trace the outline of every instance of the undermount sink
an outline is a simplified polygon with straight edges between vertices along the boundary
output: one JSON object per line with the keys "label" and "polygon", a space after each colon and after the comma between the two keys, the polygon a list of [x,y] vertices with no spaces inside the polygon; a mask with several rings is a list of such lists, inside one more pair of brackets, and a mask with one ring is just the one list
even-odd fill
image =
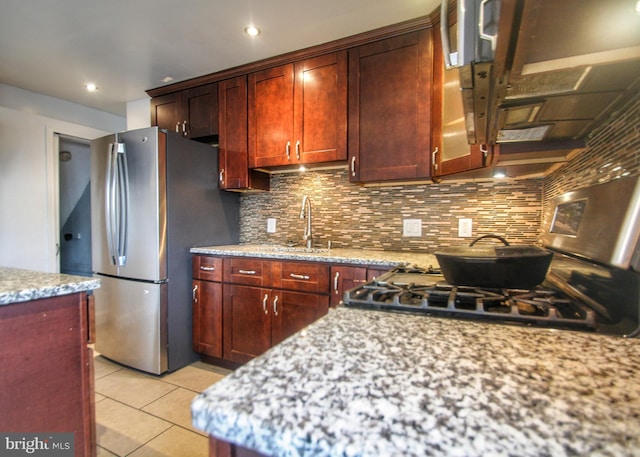
{"label": "undermount sink", "polygon": [[299,246],[262,246],[261,249],[277,252],[281,252],[304,253],[325,253],[329,251],[327,248],[308,248],[303,246],[297,247]]}

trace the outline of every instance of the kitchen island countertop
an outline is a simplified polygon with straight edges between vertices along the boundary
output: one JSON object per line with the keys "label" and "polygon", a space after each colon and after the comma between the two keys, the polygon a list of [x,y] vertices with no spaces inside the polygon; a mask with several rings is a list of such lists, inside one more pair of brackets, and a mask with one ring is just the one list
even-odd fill
{"label": "kitchen island countertop", "polygon": [[62,295],[94,290],[100,287],[100,280],[88,277],[34,271],[14,268],[0,267],[0,305],[6,305]]}
{"label": "kitchen island countertop", "polygon": [[214,437],[274,456],[474,456],[487,455],[548,456],[577,455],[640,455],[640,341],[597,334],[343,308],[332,309],[328,315],[240,368],[196,397],[192,404],[193,425]]}
{"label": "kitchen island countertop", "polygon": [[424,268],[438,265],[437,259],[433,254],[413,251],[390,251],[342,248],[327,249],[323,248],[316,248],[309,250],[302,247],[291,247],[276,245],[248,244],[199,247],[190,248],[191,253],[196,254],[250,257],[257,257],[286,260],[297,260],[325,262],[335,264],[365,265],[387,267],[391,268],[400,265],[417,265]]}

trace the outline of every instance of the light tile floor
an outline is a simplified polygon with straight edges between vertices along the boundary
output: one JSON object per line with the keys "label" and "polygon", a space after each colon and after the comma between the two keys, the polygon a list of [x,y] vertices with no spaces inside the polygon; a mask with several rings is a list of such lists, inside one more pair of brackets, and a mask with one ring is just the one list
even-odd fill
{"label": "light tile floor", "polygon": [[116,364],[99,355],[94,358],[95,373],[97,457],[118,456],[147,457],[208,457],[208,438],[205,434],[191,426],[190,405],[195,395],[224,377],[229,371],[219,367],[197,362],[174,372],[161,376],[148,375]]}

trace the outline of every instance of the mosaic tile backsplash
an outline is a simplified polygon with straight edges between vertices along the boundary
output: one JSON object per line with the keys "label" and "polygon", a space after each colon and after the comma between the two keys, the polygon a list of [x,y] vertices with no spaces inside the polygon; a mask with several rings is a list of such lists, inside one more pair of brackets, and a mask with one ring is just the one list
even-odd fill
{"label": "mosaic tile backsplash", "polygon": [[[349,183],[347,169],[271,175],[271,192],[241,195],[241,242],[252,243],[283,244],[292,241],[301,245],[306,220],[299,219],[303,194],[311,198],[313,214],[313,232],[316,247],[325,247],[330,239],[332,246],[386,250],[423,251],[431,252],[442,247],[468,244],[471,238],[458,238],[458,220],[465,217],[473,220],[472,237],[490,233],[502,235],[516,244],[536,242],[542,226],[544,204],[560,193],[612,179],[623,174],[640,175],[640,95],[636,95],[603,125],[590,135],[587,149],[557,171],[544,178],[511,181],[443,183],[381,187],[363,187]],[[422,224],[422,237],[403,237],[403,219],[419,219]],[[276,218],[276,233],[267,233],[267,218]]]}
{"label": "mosaic tile backsplash", "polygon": [[[516,242],[532,242],[536,240],[540,223],[542,190],[541,180],[530,180],[508,183],[460,183],[405,185],[382,187],[363,187],[349,183],[347,169],[295,174],[280,174],[271,176],[271,191],[267,193],[243,195],[241,202],[241,242],[283,244],[290,240],[301,244],[306,221],[300,218],[302,197],[308,194],[312,202],[314,246],[325,247],[330,239],[333,247],[346,247],[388,250],[409,250],[432,251],[439,247],[469,244],[470,238],[458,238],[458,218],[469,218],[473,220],[473,237],[494,232]],[[422,237],[403,237],[403,219],[420,219],[422,226]],[[267,218],[276,218],[276,233],[267,233]]]}
{"label": "mosaic tile backsplash", "polygon": [[624,106],[610,117],[608,121],[590,134],[587,141],[588,147],[584,152],[545,179],[543,199],[545,202],[558,195],[574,189],[609,181],[624,176],[636,176],[640,174],[640,92]]}

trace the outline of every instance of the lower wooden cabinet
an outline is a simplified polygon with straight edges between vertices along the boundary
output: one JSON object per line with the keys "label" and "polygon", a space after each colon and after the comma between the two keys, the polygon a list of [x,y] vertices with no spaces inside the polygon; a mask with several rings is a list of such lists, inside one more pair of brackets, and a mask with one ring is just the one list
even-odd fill
{"label": "lower wooden cabinet", "polygon": [[337,266],[331,266],[331,272],[332,284],[330,297],[331,305],[334,307],[339,305],[343,298],[344,292],[365,282],[367,277],[367,267]]}
{"label": "lower wooden cabinet", "polygon": [[236,363],[245,363],[257,356],[318,319],[328,312],[329,296],[239,285],[225,284],[223,294],[223,358]]}
{"label": "lower wooden cabinet", "polygon": [[193,259],[193,349],[198,353],[236,363],[245,363],[328,313],[329,301],[329,265],[314,262],[276,261],[259,258],[243,258],[203,256],[197,255]]}
{"label": "lower wooden cabinet", "polygon": [[0,430],[5,433],[73,433],[75,457],[96,456],[93,356],[93,350],[87,346],[93,337],[90,332],[92,325],[92,302],[87,300],[87,293],[83,292],[0,306],[0,358],[2,365],[0,372],[0,385],[2,389],[0,396]]}
{"label": "lower wooden cabinet", "polygon": [[198,353],[207,355],[213,357],[222,358],[223,354],[222,325],[222,283],[216,282],[193,280],[193,350]]}
{"label": "lower wooden cabinet", "polygon": [[335,265],[331,267],[331,276],[332,280],[330,298],[330,303],[332,307],[338,306],[342,300],[345,292],[364,283],[369,282],[375,279],[390,270],[393,267],[377,267],[355,266],[337,266]]}
{"label": "lower wooden cabinet", "polygon": [[239,363],[245,363],[264,352],[271,347],[271,326],[269,309],[270,305],[270,290],[257,287],[226,284],[224,288],[223,295],[223,359]]}
{"label": "lower wooden cabinet", "polygon": [[391,268],[372,266],[329,265],[321,262],[265,259],[248,257],[219,257],[203,255],[194,255],[193,261],[193,349],[197,353],[237,364],[245,363],[327,314],[329,306],[339,306],[345,291],[378,277]]}

